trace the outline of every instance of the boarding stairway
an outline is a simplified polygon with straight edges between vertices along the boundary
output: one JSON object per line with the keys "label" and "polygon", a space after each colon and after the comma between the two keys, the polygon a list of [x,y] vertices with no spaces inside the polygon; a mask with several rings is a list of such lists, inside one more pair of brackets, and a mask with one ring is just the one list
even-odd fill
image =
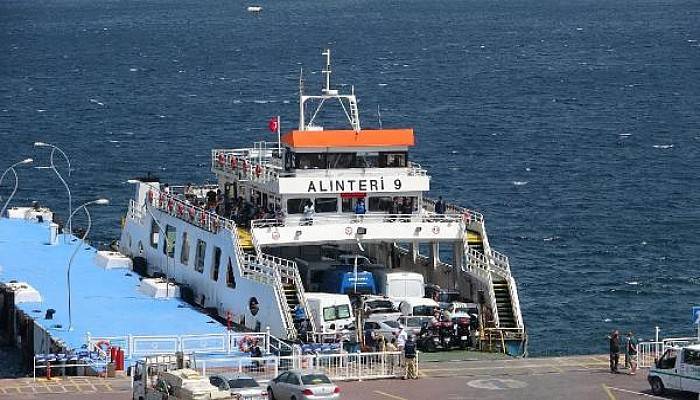
{"label": "boarding stairway", "polygon": [[[298,333],[294,323],[294,311],[298,304],[308,311],[303,285],[295,262],[270,255],[262,252],[257,242],[250,231],[244,228],[238,227],[235,229],[231,229],[232,237],[244,276],[274,286],[277,295],[278,305],[284,322],[288,340],[293,340],[297,338]],[[310,318],[312,332],[317,332],[314,320]]]}

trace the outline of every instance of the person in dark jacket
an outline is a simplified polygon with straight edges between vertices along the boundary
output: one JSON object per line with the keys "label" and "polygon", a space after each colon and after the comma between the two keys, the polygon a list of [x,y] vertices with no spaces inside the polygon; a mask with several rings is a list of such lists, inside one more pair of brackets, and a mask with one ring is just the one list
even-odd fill
{"label": "person in dark jacket", "polygon": [[614,330],[608,338],[609,340],[610,364],[611,373],[619,373],[618,369],[620,348],[620,339],[618,330]]}
{"label": "person in dark jacket", "polygon": [[406,371],[404,379],[418,379],[417,364],[416,356],[417,352],[416,348],[417,346],[413,335],[411,335],[406,342],[404,346],[404,357],[406,361]]}

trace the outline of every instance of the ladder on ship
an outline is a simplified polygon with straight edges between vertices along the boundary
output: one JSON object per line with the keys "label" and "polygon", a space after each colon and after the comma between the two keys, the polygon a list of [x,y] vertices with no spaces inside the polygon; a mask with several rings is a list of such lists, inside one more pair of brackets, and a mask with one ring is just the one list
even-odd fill
{"label": "ladder on ship", "polygon": [[513,314],[513,306],[507,281],[499,276],[494,274],[492,277],[493,286],[499,324],[499,328],[518,328]]}

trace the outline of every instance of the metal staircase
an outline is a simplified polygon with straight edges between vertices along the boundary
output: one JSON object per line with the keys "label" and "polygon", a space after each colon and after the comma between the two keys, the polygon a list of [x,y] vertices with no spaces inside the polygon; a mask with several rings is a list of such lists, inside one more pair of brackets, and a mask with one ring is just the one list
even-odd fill
{"label": "metal staircase", "polygon": [[[265,275],[271,278],[266,281],[275,287],[278,299],[278,305],[283,317],[288,339],[295,339],[297,335],[293,317],[295,307],[300,304],[308,313],[308,306],[303,285],[296,263],[293,261],[277,257],[261,252],[259,245],[251,233],[250,242],[253,248],[253,254],[246,254],[250,259],[244,263],[245,270],[252,274],[258,274],[261,272]],[[317,332],[317,327],[312,317],[310,320],[312,332]],[[237,248],[243,249],[241,241],[237,238]]]}

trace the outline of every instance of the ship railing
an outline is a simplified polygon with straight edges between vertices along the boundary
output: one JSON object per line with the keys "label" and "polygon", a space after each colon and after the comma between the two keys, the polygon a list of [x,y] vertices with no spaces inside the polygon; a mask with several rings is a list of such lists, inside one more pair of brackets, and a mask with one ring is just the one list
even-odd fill
{"label": "ship railing", "polygon": [[[265,182],[274,181],[282,177],[295,177],[304,171],[320,171],[316,169],[300,169],[286,172],[282,160],[276,156],[278,150],[271,148],[248,148],[246,149],[213,149],[211,157],[212,171],[225,173],[237,176],[238,179]],[[323,169],[327,174],[334,176],[357,175],[387,175],[387,168],[354,168],[332,169]],[[428,176],[427,170],[423,169],[418,163],[409,162],[405,168],[392,168],[402,174],[410,176]]]}
{"label": "ship railing", "polygon": [[405,363],[402,352],[369,352],[365,353],[355,352],[326,352],[283,356],[247,357],[196,359],[195,368],[204,376],[231,373],[245,373],[260,382],[267,382],[285,371],[294,370],[323,373],[333,380],[342,381],[397,378],[403,376],[405,371],[404,367]]}
{"label": "ship railing", "polygon": [[[136,335],[95,337],[88,335],[87,341],[88,349],[96,349],[104,346],[111,347],[120,347],[124,352],[126,358],[133,359],[151,355],[183,353],[216,354],[228,354],[239,355],[248,353],[251,346],[258,345],[266,354],[270,352],[271,335],[268,328],[265,332],[237,332],[229,331],[217,334],[183,335]],[[105,354],[102,358],[106,358]]]}
{"label": "ship railing", "polygon": [[[445,202],[445,214],[457,214],[462,215],[464,220],[467,224],[474,223],[483,224],[484,220],[483,214],[470,209],[453,204]],[[422,201],[423,203],[423,208],[431,212],[435,213],[435,204],[437,200],[427,197],[423,197]]]}
{"label": "ship railing", "polygon": [[510,271],[509,258],[505,255],[495,250],[491,249],[491,254],[493,258],[492,259],[497,268],[504,272],[506,272],[509,277],[510,275]]}
{"label": "ship railing", "polygon": [[151,206],[181,220],[213,233],[218,233],[221,228],[225,226],[235,226],[235,222],[225,218],[215,213],[193,204],[189,200],[181,198],[179,195],[164,192],[154,188],[150,188],[147,193],[146,204]]}
{"label": "ship railing", "polygon": [[442,215],[419,213],[405,214],[370,213],[361,215],[351,214],[331,214],[325,215],[317,212],[310,220],[302,216],[288,216],[283,219],[258,219],[251,222],[252,229],[282,226],[300,226],[323,225],[346,224],[387,223],[461,223],[463,219],[461,214],[446,214]]}

